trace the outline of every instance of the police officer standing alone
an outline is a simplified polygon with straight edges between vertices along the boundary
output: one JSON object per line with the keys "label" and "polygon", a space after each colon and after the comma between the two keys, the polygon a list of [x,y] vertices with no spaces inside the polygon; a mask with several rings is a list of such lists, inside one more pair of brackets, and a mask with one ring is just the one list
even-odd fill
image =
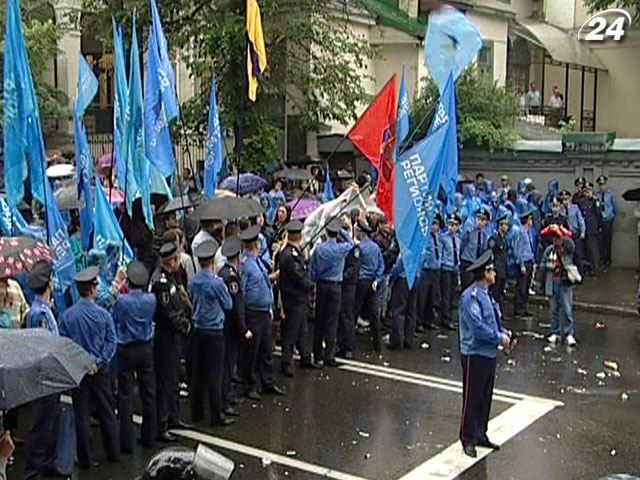
{"label": "police officer standing alone", "polygon": [[201,270],[189,281],[189,292],[193,303],[194,339],[195,344],[193,377],[191,387],[192,418],[194,422],[202,421],[204,414],[204,400],[207,393],[209,398],[211,425],[229,426],[235,421],[223,414],[222,396],[224,371],[224,332],[225,310],[229,311],[232,307],[232,301],[224,281],[213,273],[214,259],[218,245],[214,240],[206,240],[196,247],[194,254],[198,259]]}
{"label": "police officer standing alone", "polygon": [[487,436],[487,428],[489,419],[495,376],[497,346],[508,347],[511,343],[511,333],[501,329],[499,307],[489,294],[489,287],[494,284],[496,275],[491,251],[487,251],[473,264],[467,270],[474,275],[474,283],[462,293],[459,313],[461,358],[463,374],[463,400],[460,438],[465,454],[473,458],[477,456],[476,446],[498,450],[499,446],[491,442]]}
{"label": "police officer standing alone", "polygon": [[179,252],[175,243],[165,243],[160,250],[160,264],[151,277],[150,290],[156,297],[156,309],[154,317],[155,328],[154,335],[154,357],[156,376],[158,415],[158,440],[168,442],[174,441],[175,437],[168,432],[169,427],[180,427],[185,425],[180,421],[179,384],[180,358],[183,338],[191,329],[189,314],[191,307],[187,294],[177,277],[180,266]]}
{"label": "police officer standing alone", "polygon": [[153,353],[153,319],[156,307],[156,299],[154,295],[146,292],[149,276],[145,266],[140,261],[134,261],[127,266],[127,285],[130,292],[120,296],[116,301],[113,308],[113,316],[118,342],[117,353],[118,363],[118,409],[120,424],[120,444],[122,453],[129,454],[133,453],[134,427],[133,419],[135,386],[137,381],[142,402],[142,419],[140,443],[145,447],[154,448],[157,432],[156,382]]}
{"label": "police officer standing alone", "polygon": [[600,246],[600,253],[601,267],[608,268],[611,264],[612,237],[613,233],[613,225],[617,211],[615,197],[613,193],[609,188],[607,184],[608,180],[608,176],[602,175],[596,179],[599,188],[598,197],[601,206],[602,216]]}
{"label": "police officer standing alone", "polygon": [[116,337],[114,324],[111,315],[104,309],[95,303],[97,292],[99,267],[90,267],[75,275],[74,279],[77,284],[80,300],[63,314],[60,329],[60,334],[71,339],[82,347],[95,358],[96,364],[72,394],[76,428],[78,466],[87,469],[92,466],[91,444],[91,413],[93,408],[100,425],[105,452],[109,461],[114,462],[119,461],[120,449],[118,431],[118,423],[114,409],[114,402],[109,365],[116,352]]}
{"label": "police officer standing alone", "polygon": [[501,312],[504,312],[504,293],[506,288],[507,278],[508,243],[506,237],[509,230],[509,218],[508,213],[505,213],[496,220],[498,226],[498,230],[489,240],[488,245],[493,254],[494,262],[496,273],[496,280],[489,288],[492,298],[498,303]]}

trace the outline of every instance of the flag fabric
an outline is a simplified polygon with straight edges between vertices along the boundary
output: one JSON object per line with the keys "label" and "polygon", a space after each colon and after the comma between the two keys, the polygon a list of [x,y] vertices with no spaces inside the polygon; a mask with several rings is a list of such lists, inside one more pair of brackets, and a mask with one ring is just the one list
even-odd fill
{"label": "flag fabric", "polygon": [[149,228],[154,229],[150,200],[150,164],[146,154],[143,96],[142,89],[139,52],[136,29],[135,13],[133,17],[132,40],[130,59],[129,86],[127,103],[128,115],[125,134],[125,143],[126,161],[133,173],[137,191],[132,190],[127,184],[126,189],[126,196],[127,210],[131,211],[134,198],[141,197],[142,209],[145,221]]}
{"label": "flag fabric", "polygon": [[162,176],[170,176],[175,170],[175,158],[169,128],[169,124],[179,113],[175,89],[175,81],[173,69],[168,52],[167,42],[164,35],[155,0],[151,0],[152,25],[148,40],[148,52],[146,68],[144,106],[144,118],[147,156],[152,164],[158,169]]}
{"label": "flag fabric", "polygon": [[335,195],[333,190],[333,186],[331,178],[330,168],[328,164],[327,165],[325,177],[325,182],[322,197],[323,202],[327,202],[335,199]]}
{"label": "flag fabric", "polygon": [[399,154],[401,145],[408,135],[410,128],[410,105],[406,87],[405,72],[405,68],[403,65],[402,76],[398,96],[397,126],[396,129],[396,154]]}
{"label": "flag fabric", "polygon": [[456,81],[460,75],[474,59],[483,45],[482,37],[472,22],[456,8],[447,6],[430,14],[426,33],[424,54],[429,73],[438,87],[441,94],[443,92],[450,73],[453,73],[453,80]]}
{"label": "flag fabric", "polygon": [[455,96],[453,92],[453,76],[451,76],[445,91],[447,96],[442,98],[439,104],[427,137],[399,157],[396,163],[394,205],[395,227],[409,287],[412,287],[420,270],[421,256],[435,213],[438,194],[443,174],[449,170],[448,164],[451,160],[449,153],[451,142],[455,144],[457,140],[455,124]]}
{"label": "flag fabric", "polygon": [[[98,250],[105,251],[109,243],[124,244],[123,256],[126,262],[133,260],[133,252],[124,235],[106,196],[104,189],[100,187],[96,189],[96,200],[95,213],[96,219],[94,237],[94,248]],[[96,184],[100,185],[99,180],[96,178]]]}
{"label": "flag fabric", "polygon": [[349,132],[347,136],[352,143],[376,169],[378,173],[376,200],[379,207],[391,222],[393,222],[393,199],[394,165],[393,161],[395,153],[397,114],[396,89],[396,76],[394,75],[387,83]]}
{"label": "flag fabric", "polygon": [[214,198],[220,171],[224,162],[222,130],[219,118],[216,90],[215,75],[211,82],[209,111],[208,120],[208,126],[206,144],[206,153],[204,169],[204,193],[207,198],[212,199]]}
{"label": "flag fabric", "polygon": [[259,6],[257,0],[247,0],[246,7],[247,19],[246,17],[247,40],[247,66],[248,88],[248,96],[251,101],[255,102],[257,98],[258,83],[262,78],[267,65],[267,59],[263,33]]}
{"label": "flag fabric", "polygon": [[151,164],[149,167],[150,180],[150,194],[153,193],[160,194],[165,196],[169,199],[173,199],[173,195],[172,190],[167,182],[165,178],[155,166]]}
{"label": "flag fabric", "polygon": [[28,225],[25,219],[17,208],[10,207],[5,198],[0,197],[0,228],[3,236],[11,237],[12,236],[25,236],[37,239],[46,243],[46,233],[44,229],[40,227],[35,227]]}
{"label": "flag fabric", "polygon": [[93,99],[98,90],[98,81],[83,55],[79,53],[78,86],[78,93],[75,103],[75,109],[73,115],[76,163],[77,171],[79,210],[81,237],[83,251],[88,252],[91,246],[91,233],[94,225],[93,204],[90,180],[93,176],[93,159],[88,142],[85,129],[81,122],[81,118],[86,109]]}

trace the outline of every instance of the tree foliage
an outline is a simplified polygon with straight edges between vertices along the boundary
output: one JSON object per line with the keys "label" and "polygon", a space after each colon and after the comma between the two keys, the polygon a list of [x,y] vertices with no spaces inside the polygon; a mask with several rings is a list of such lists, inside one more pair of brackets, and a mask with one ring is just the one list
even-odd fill
{"label": "tree foliage", "polygon": [[[203,135],[206,125],[211,74],[216,76],[221,121],[228,134],[233,133],[237,136],[239,128],[243,129],[243,163],[247,166],[267,165],[278,158],[277,141],[282,134],[285,97],[291,113],[298,116],[305,128],[313,130],[328,122],[346,123],[353,119],[358,105],[366,96],[359,70],[374,53],[364,38],[354,35],[347,22],[350,11],[339,6],[350,2],[330,0],[260,0],[268,63],[265,77],[260,83],[257,103],[247,105],[242,113],[239,107],[246,93],[245,78],[245,0],[190,0],[179,2],[172,0],[158,0],[158,6],[170,47],[180,49],[182,59],[186,61],[191,75],[201,87],[195,97],[182,106],[183,124],[178,127],[178,134]],[[138,25],[147,27],[149,23],[149,0],[121,0],[117,2],[106,0],[85,0],[84,10],[92,12],[85,20],[94,23],[93,30],[102,32],[105,48],[109,48],[111,32],[103,29],[112,15],[126,28],[130,29],[132,11],[138,11]]]}
{"label": "tree foliage", "polygon": [[[518,109],[515,97],[513,93],[480,75],[475,69],[470,68],[461,75],[456,84],[456,93],[458,120],[458,139],[461,146],[483,147],[491,149],[507,149],[512,148],[518,136],[513,126],[514,121],[518,114]],[[413,103],[411,118],[412,125],[416,128],[414,140],[423,138],[427,133],[439,99],[439,92],[434,82],[430,78],[423,80],[420,91]]]}
{"label": "tree foliage", "polygon": [[583,0],[585,6],[589,8],[590,12],[594,13],[613,7],[624,8],[634,17],[634,21],[640,21],[640,0]]}

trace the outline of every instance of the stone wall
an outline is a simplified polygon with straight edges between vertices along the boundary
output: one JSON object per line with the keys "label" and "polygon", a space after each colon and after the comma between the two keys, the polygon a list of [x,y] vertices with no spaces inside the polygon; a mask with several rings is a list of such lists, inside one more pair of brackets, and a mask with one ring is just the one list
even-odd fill
{"label": "stone wall", "polygon": [[628,189],[640,187],[640,152],[609,152],[596,154],[525,152],[490,152],[463,149],[460,153],[460,173],[473,178],[479,172],[483,172],[486,178],[498,182],[502,174],[509,175],[513,187],[520,180],[529,176],[541,192],[546,193],[548,181],[555,178],[559,180],[562,189],[574,190],[574,179],[579,176],[584,176],[590,181],[594,181],[600,174],[609,176],[609,184],[616,196],[618,212],[614,225],[613,260],[615,266],[635,266],[639,264],[638,254],[637,221],[632,214],[637,202],[625,202],[620,195]]}

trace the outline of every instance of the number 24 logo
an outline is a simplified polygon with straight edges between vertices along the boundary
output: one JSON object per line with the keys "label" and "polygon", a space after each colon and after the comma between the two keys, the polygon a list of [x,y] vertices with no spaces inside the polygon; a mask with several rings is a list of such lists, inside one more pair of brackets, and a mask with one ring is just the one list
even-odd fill
{"label": "number 24 logo", "polygon": [[[590,18],[583,24],[578,32],[578,40],[582,39],[586,41],[604,41],[607,37],[611,38],[615,41],[620,41],[625,34],[625,17],[630,26],[632,20],[631,16],[627,11],[622,9],[612,8],[596,14]],[[612,13],[616,13],[620,15],[609,24],[608,20],[603,15]],[[583,35],[583,29],[592,28],[586,35]]]}

